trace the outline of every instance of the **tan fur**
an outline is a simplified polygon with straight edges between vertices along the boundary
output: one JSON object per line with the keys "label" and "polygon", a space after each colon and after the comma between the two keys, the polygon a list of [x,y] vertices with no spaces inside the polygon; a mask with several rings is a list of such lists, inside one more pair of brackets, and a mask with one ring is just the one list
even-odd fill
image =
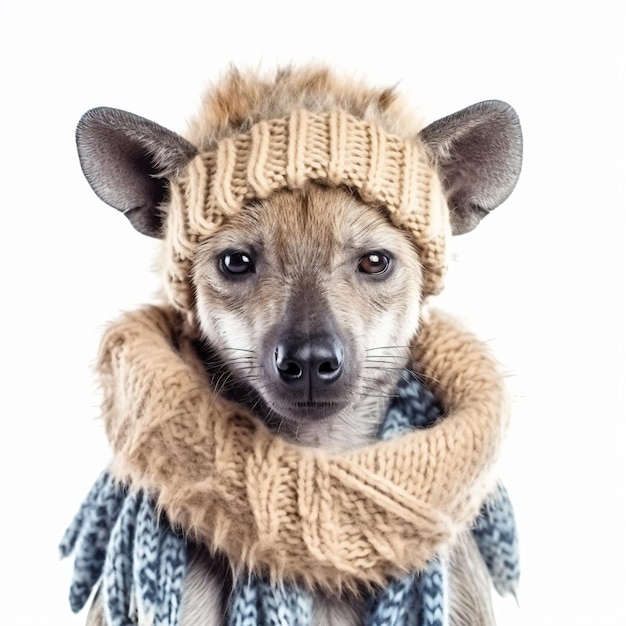
{"label": "tan fur", "polygon": [[[358,386],[349,392],[349,403],[346,409],[322,422],[282,423],[280,433],[304,444],[335,448],[351,448],[372,440],[398,376],[398,371],[409,361],[408,345],[418,329],[421,272],[416,252],[407,236],[392,225],[384,214],[343,190],[312,186],[306,191],[280,192],[236,215],[203,244],[197,259],[194,280],[199,310],[199,319],[206,338],[217,348],[224,362],[232,362],[232,378],[268,388],[262,377],[264,356],[260,349],[269,326],[284,318],[289,308],[303,299],[309,302],[303,306],[301,326],[305,327],[315,305],[323,300],[327,307],[326,316],[333,315],[341,333],[355,343],[354,367],[358,367]],[[215,261],[215,253],[228,248],[257,250],[260,279],[239,283],[225,280]],[[359,258],[373,250],[391,250],[396,258],[384,281],[357,272]]]}
{"label": "tan fur", "polygon": [[86,626],[107,626],[105,618],[101,585],[97,591],[92,601],[87,617]]}
{"label": "tan fur", "polygon": [[285,67],[264,75],[254,70],[245,71],[233,67],[218,81],[206,91],[200,113],[192,122],[187,133],[187,138],[195,145],[202,149],[212,149],[219,140],[246,130],[256,122],[285,116],[297,108],[304,108],[312,112],[321,112],[340,107],[359,118],[379,123],[388,133],[412,140],[424,126],[424,121],[415,113],[415,107],[392,87],[374,88],[347,74],[343,75],[324,66],[312,64],[304,67]]}
{"label": "tan fur", "polygon": [[[409,357],[408,345],[418,329],[421,272],[416,252],[408,238],[390,223],[387,216],[344,190],[319,188],[313,185],[304,191],[279,192],[262,202],[255,203],[226,223],[204,243],[198,254],[194,275],[200,321],[205,337],[218,348],[223,359],[232,363],[229,378],[220,380],[225,387],[240,378],[259,385],[258,349],[271,320],[280,319],[291,296],[305,284],[304,292],[313,302],[324,297],[346,332],[352,333],[359,341],[358,362],[363,367],[359,386],[346,410],[320,422],[280,423],[278,433],[303,444],[333,449],[349,449],[371,442],[388,404],[399,369],[407,365]],[[492,623],[488,574],[468,532],[462,536],[450,559],[451,607],[451,626],[485,626]],[[263,250],[263,283],[239,285],[224,281],[215,262],[215,252],[226,248]],[[363,601],[353,596],[333,596],[318,590],[314,597],[314,625],[357,626],[363,611]],[[396,256],[394,274],[389,280],[373,282],[355,272],[358,261],[363,252],[378,249],[392,250]],[[197,586],[199,580],[205,580],[208,595],[216,585],[195,562],[188,576],[187,586]],[[197,622],[185,616],[182,626],[192,626]]]}
{"label": "tan fur", "polygon": [[[347,191],[311,185],[303,190],[277,192],[225,221],[196,251],[193,275],[199,321],[205,340],[215,348],[217,360],[206,365],[216,369],[217,390],[235,394],[240,383],[271,400],[272,394],[262,376],[263,364],[259,351],[269,326],[284,317],[300,294],[306,319],[306,299],[318,305],[321,300],[354,345],[352,366],[358,370],[356,387],[346,392],[347,404],[341,411],[320,421],[295,422],[280,418],[276,431],[285,437],[306,445],[345,450],[373,441],[401,368],[408,363],[410,341],[418,330],[422,277],[418,254],[408,236],[391,223],[387,215]],[[207,93],[200,115],[192,122],[187,138],[204,151],[213,149],[219,140],[246,130],[260,120],[284,116],[299,107],[315,112],[340,107],[362,119],[375,121],[392,134],[413,139],[424,124],[393,89],[372,89],[357,81],[331,73],[325,68],[313,66],[303,69],[281,69],[275,76],[259,77],[258,73],[232,70]],[[490,588],[485,568],[468,533],[463,535],[451,552],[451,626],[486,626],[493,623],[489,600]],[[201,550],[192,558],[186,577],[181,626],[220,626],[223,622],[223,609],[219,595],[230,575],[227,569],[217,570]],[[315,595],[315,625],[357,626],[362,601],[351,596],[330,596],[319,590]],[[241,282],[225,281],[219,270],[217,254],[228,249],[255,251],[255,260],[264,267],[260,280]],[[394,254],[393,272],[379,282],[356,271],[360,258],[370,251],[389,250]],[[90,611],[89,626],[100,626],[101,603],[98,598]],[[252,395],[252,409],[260,406]],[[259,417],[266,418],[265,408]]]}
{"label": "tan fur", "polygon": [[[388,401],[398,371],[408,361],[408,345],[417,328],[421,275],[418,259],[408,239],[381,213],[342,190],[311,187],[305,192],[282,192],[252,206],[224,225],[198,252],[194,275],[200,321],[205,335],[238,365],[231,369],[235,378],[254,378],[259,363],[246,355],[255,354],[268,321],[280,317],[290,290],[301,281],[311,286],[310,298],[325,295],[346,329],[352,330],[360,342],[359,359],[363,368],[375,367],[371,374],[364,368],[360,387],[348,409],[319,424],[285,424],[280,432],[304,444],[335,448],[350,448],[372,441]],[[296,107],[319,112],[338,106],[364,119],[376,121],[389,132],[405,138],[416,137],[424,123],[393,89],[373,89],[352,79],[339,76],[322,67],[312,66],[302,69],[285,68],[274,76],[260,77],[258,72],[242,72],[233,68],[220,83],[207,92],[201,113],[192,124],[187,138],[208,150],[224,137],[246,130],[257,121],[286,115]],[[489,598],[490,586],[481,557],[471,550],[471,537],[465,535],[453,554],[451,624],[479,626],[492,623]],[[232,286],[220,284],[212,254],[218,248],[249,246],[252,241],[267,252],[269,273],[260,289],[251,294],[244,289],[233,293]],[[401,255],[400,271],[391,283],[373,286],[348,280],[362,252],[380,248],[392,249]],[[316,624],[359,624],[355,599],[329,598],[319,593],[315,603]],[[339,280],[336,266],[346,266]],[[380,390],[368,396],[368,388]],[[381,361],[390,366],[380,368]]]}

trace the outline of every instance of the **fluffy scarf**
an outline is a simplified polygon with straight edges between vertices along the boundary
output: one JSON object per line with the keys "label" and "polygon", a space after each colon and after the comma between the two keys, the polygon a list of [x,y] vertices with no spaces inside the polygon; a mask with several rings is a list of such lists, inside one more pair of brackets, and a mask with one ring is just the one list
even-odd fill
{"label": "fluffy scarf", "polygon": [[112,466],[96,483],[62,541],[63,556],[76,549],[75,575],[70,594],[72,608],[79,611],[102,576],[107,617],[112,626],[134,622],[175,625],[178,621],[187,537],[223,552],[238,575],[229,609],[230,623],[307,625],[310,611],[309,586],[355,589],[364,584],[374,590],[364,618],[366,624],[445,624],[445,550],[470,524],[498,592],[514,592],[517,579],[517,542],[511,508],[505,491],[494,484],[493,467],[507,422],[507,399],[499,368],[482,343],[447,316],[433,312],[425,316],[412,356],[411,370],[419,376],[403,377],[380,431],[380,442],[359,450],[335,454],[295,446],[275,437],[242,409],[215,394],[174,309],[151,307],[126,315],[110,327],[103,340],[99,365],[104,394],[103,416],[114,453]]}

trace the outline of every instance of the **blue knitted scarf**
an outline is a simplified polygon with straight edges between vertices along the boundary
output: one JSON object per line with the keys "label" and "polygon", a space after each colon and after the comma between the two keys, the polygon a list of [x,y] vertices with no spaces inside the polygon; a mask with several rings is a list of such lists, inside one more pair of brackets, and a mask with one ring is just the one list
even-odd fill
{"label": "blue knitted scarf", "polygon": [[[109,626],[131,626],[139,621],[157,626],[178,626],[188,545],[183,535],[169,525],[165,516],[157,513],[154,503],[146,493],[129,493],[105,470],[95,482],[63,538],[60,547],[62,558],[74,553],[74,572],[70,590],[70,606],[76,613],[85,606],[94,588],[101,583],[105,614]],[[363,618],[363,626],[447,626],[447,569],[444,560],[432,559],[424,570],[389,582],[385,589],[369,598]],[[227,626],[311,626],[312,599],[308,592],[291,584],[272,586],[266,579],[244,574],[236,581],[229,601]],[[471,531],[488,569],[495,588],[501,595],[515,594],[519,576],[518,542],[512,506],[502,485],[484,505]],[[378,434],[380,439],[391,439],[411,429],[430,427],[443,415],[441,409],[432,393],[414,376],[405,371],[398,382],[397,392],[389,407]]]}

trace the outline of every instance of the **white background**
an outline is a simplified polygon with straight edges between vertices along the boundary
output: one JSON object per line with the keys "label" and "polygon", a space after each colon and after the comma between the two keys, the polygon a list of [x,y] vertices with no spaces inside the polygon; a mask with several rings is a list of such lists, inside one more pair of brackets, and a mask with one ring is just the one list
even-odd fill
{"label": "white background", "polygon": [[230,63],[268,67],[288,61],[324,60],[383,85],[396,84],[433,120],[482,99],[497,98],[510,102],[521,116],[525,137],[525,160],[520,182],[512,197],[474,233],[458,240],[458,262],[453,269],[444,305],[464,316],[508,368],[514,403],[513,423],[501,469],[517,509],[522,544],[523,574],[518,608],[514,601],[496,602],[500,625],[625,625],[624,421],[626,417],[624,343],[624,190],[624,133],[618,133],[626,108],[622,97],[624,20],[616,2],[426,2],[216,2],[113,1],[97,2],[3,2],[1,12],[1,265],[0,312],[2,316],[0,622],[4,626],[84,623],[85,616],[72,617],[66,600],[72,564],[59,561],[56,545],[84,494],[109,457],[98,413],[98,397],[91,369],[103,325],[120,311],[151,299],[155,289],[152,242],[137,234],[123,217],[97,199],[83,179],[75,153],[73,130],[82,112],[105,104],[133,111],[179,132],[194,112],[202,89]]}

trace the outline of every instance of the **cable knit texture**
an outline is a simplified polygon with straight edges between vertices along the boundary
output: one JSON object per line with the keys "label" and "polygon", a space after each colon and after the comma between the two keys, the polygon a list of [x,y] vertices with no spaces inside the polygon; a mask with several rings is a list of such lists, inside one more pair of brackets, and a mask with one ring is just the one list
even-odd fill
{"label": "cable knit texture", "polygon": [[435,294],[441,290],[447,262],[445,251],[449,230],[448,210],[438,177],[418,139],[407,140],[388,134],[377,124],[357,118],[340,109],[318,114],[299,108],[286,117],[255,123],[248,132],[222,139],[215,149],[196,155],[182,175],[171,182],[171,204],[166,231],[165,272],[169,298],[181,311],[193,311],[193,302],[189,279],[195,248],[226,219],[253,199],[263,199],[280,189],[299,189],[309,182],[332,186],[343,186],[356,190],[364,201],[386,209],[395,225],[407,231],[414,240],[424,269],[424,295]]}
{"label": "cable knit texture", "polygon": [[412,354],[412,368],[422,375],[444,408],[446,417],[430,429],[417,431],[353,451],[336,453],[296,446],[273,435],[242,408],[215,394],[184,328],[183,317],[174,307],[148,307],[124,315],[104,334],[98,365],[104,396],[103,417],[114,452],[113,472],[123,482],[152,494],[173,523],[211,548],[223,550],[235,570],[247,569],[269,575],[271,579],[337,588],[355,588],[360,584],[382,584],[388,577],[421,569],[477,517],[481,503],[494,488],[493,466],[508,419],[508,401],[501,372],[484,344],[452,318],[438,311],[426,311]]}

